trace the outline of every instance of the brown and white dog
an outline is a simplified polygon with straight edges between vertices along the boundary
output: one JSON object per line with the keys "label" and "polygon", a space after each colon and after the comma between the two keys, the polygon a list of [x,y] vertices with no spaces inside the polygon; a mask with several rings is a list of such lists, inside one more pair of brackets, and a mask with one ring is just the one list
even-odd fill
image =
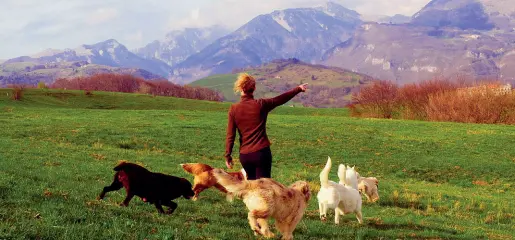
{"label": "brown and white dog", "polygon": [[[214,168],[206,164],[200,163],[187,163],[183,164],[180,164],[183,169],[194,176],[194,183],[193,190],[195,194],[192,200],[197,201],[200,193],[205,190],[209,188],[214,187],[226,194],[227,200],[230,201],[232,200],[232,194],[227,191],[223,186],[219,184],[213,175],[213,170]],[[227,173],[236,178],[241,181],[242,181],[247,179],[246,174],[243,167],[240,172],[233,172]]]}
{"label": "brown and white dog", "polygon": [[302,218],[311,196],[311,192],[307,181],[298,181],[287,187],[276,181],[269,178],[263,178],[255,180],[250,180],[242,181],[228,174],[224,171],[220,169],[214,169],[213,174],[219,183],[226,189],[237,197],[242,198],[249,211],[248,214],[249,225],[256,235],[264,235],[267,239],[275,236],[269,228],[268,221],[269,218],[274,218],[276,227],[282,233],[282,239],[293,239],[293,232],[299,222]]}

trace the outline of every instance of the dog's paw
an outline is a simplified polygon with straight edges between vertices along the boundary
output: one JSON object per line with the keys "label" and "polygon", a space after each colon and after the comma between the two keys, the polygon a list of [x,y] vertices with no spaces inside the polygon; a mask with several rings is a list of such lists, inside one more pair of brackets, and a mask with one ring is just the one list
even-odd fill
{"label": "dog's paw", "polygon": [[234,199],[234,196],[231,194],[227,194],[226,197],[226,201],[230,203],[232,203]]}
{"label": "dog's paw", "polygon": [[261,236],[262,234],[259,228],[254,228],[256,229],[252,229],[254,233],[255,236]]}
{"label": "dog's paw", "polygon": [[327,222],[327,217],[326,216],[322,216],[320,217],[321,221],[325,222],[326,220]]}
{"label": "dog's paw", "polygon": [[274,238],[275,236],[275,234],[270,231],[268,231],[264,233],[265,238]]}

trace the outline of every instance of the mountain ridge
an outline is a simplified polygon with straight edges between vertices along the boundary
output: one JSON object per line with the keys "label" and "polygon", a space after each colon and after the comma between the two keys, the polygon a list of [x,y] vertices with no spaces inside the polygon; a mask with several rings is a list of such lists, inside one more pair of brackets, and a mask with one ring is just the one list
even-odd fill
{"label": "mountain ridge", "polygon": [[321,57],[322,53],[339,43],[349,38],[361,21],[357,13],[331,3],[325,8],[301,8],[278,10],[258,16],[228,35],[217,40],[198,53],[189,57],[174,68],[174,75],[171,79],[177,82],[187,83],[196,78],[200,78],[211,74],[226,73],[235,68],[258,65],[275,59],[286,58],[298,58],[304,61],[312,62]]}
{"label": "mountain ridge", "polygon": [[186,28],[182,30],[178,30],[167,33],[164,39],[160,40],[156,40],[143,47],[133,50],[137,55],[146,59],[157,59],[162,61],[173,67],[178,63],[182,62],[188,57],[198,52],[219,38],[229,33],[229,30],[219,25],[209,26],[211,27],[199,28]]}
{"label": "mountain ridge", "polygon": [[32,56],[23,56],[6,60],[3,64],[22,62],[33,62],[39,64],[47,64],[63,62],[80,62],[85,61],[91,64],[103,65],[111,67],[132,68],[139,68],[161,76],[164,78],[168,78],[172,68],[165,63],[158,60],[148,60],[140,57],[131,52],[123,45],[114,39],[108,39],[108,40],[92,44],[83,44],[73,49],[68,48],[63,50],[53,49]]}

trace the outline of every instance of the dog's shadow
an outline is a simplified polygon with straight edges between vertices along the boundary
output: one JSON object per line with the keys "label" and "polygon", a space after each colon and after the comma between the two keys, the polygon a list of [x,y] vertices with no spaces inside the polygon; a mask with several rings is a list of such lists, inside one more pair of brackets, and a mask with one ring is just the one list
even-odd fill
{"label": "dog's shadow", "polygon": [[406,230],[427,231],[437,232],[454,235],[458,234],[458,230],[448,228],[448,229],[437,227],[421,226],[423,225],[412,224],[400,223],[396,224],[392,223],[381,223],[374,221],[368,221],[367,226],[379,230],[399,230],[401,229]]}

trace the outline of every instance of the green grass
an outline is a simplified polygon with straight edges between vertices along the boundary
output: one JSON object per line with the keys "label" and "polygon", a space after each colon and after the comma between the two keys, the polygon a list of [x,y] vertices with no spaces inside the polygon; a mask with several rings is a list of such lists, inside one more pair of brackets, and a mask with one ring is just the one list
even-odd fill
{"label": "green grass", "polygon": [[[222,194],[213,189],[203,192],[199,201],[177,200],[179,207],[173,215],[158,215],[154,207],[135,197],[128,208],[118,207],[124,196],[124,190],[108,194],[104,201],[95,200],[97,194],[112,181],[112,168],[121,159],[142,163],[151,170],[191,178],[177,164],[187,162],[201,162],[223,168],[224,141],[228,104],[131,94],[93,92],[93,96],[86,96],[80,91],[43,91],[35,89],[27,91],[23,101],[15,102],[8,99],[9,89],[0,89],[0,239],[255,239],[247,224],[246,209],[240,199],[228,204]],[[268,128],[274,158],[273,177],[286,185],[301,179],[311,182],[313,194],[308,210],[294,232],[295,239],[514,239],[515,128],[511,126],[486,125],[350,118],[345,110],[280,107],[269,116]],[[353,215],[343,217],[340,226],[319,220],[316,197],[319,173],[328,156],[333,159],[332,180],[336,179],[336,163],[354,164],[363,176],[378,176],[381,200],[374,204],[365,203],[363,209],[365,224],[360,226]],[[241,167],[235,153],[236,171]]]}

